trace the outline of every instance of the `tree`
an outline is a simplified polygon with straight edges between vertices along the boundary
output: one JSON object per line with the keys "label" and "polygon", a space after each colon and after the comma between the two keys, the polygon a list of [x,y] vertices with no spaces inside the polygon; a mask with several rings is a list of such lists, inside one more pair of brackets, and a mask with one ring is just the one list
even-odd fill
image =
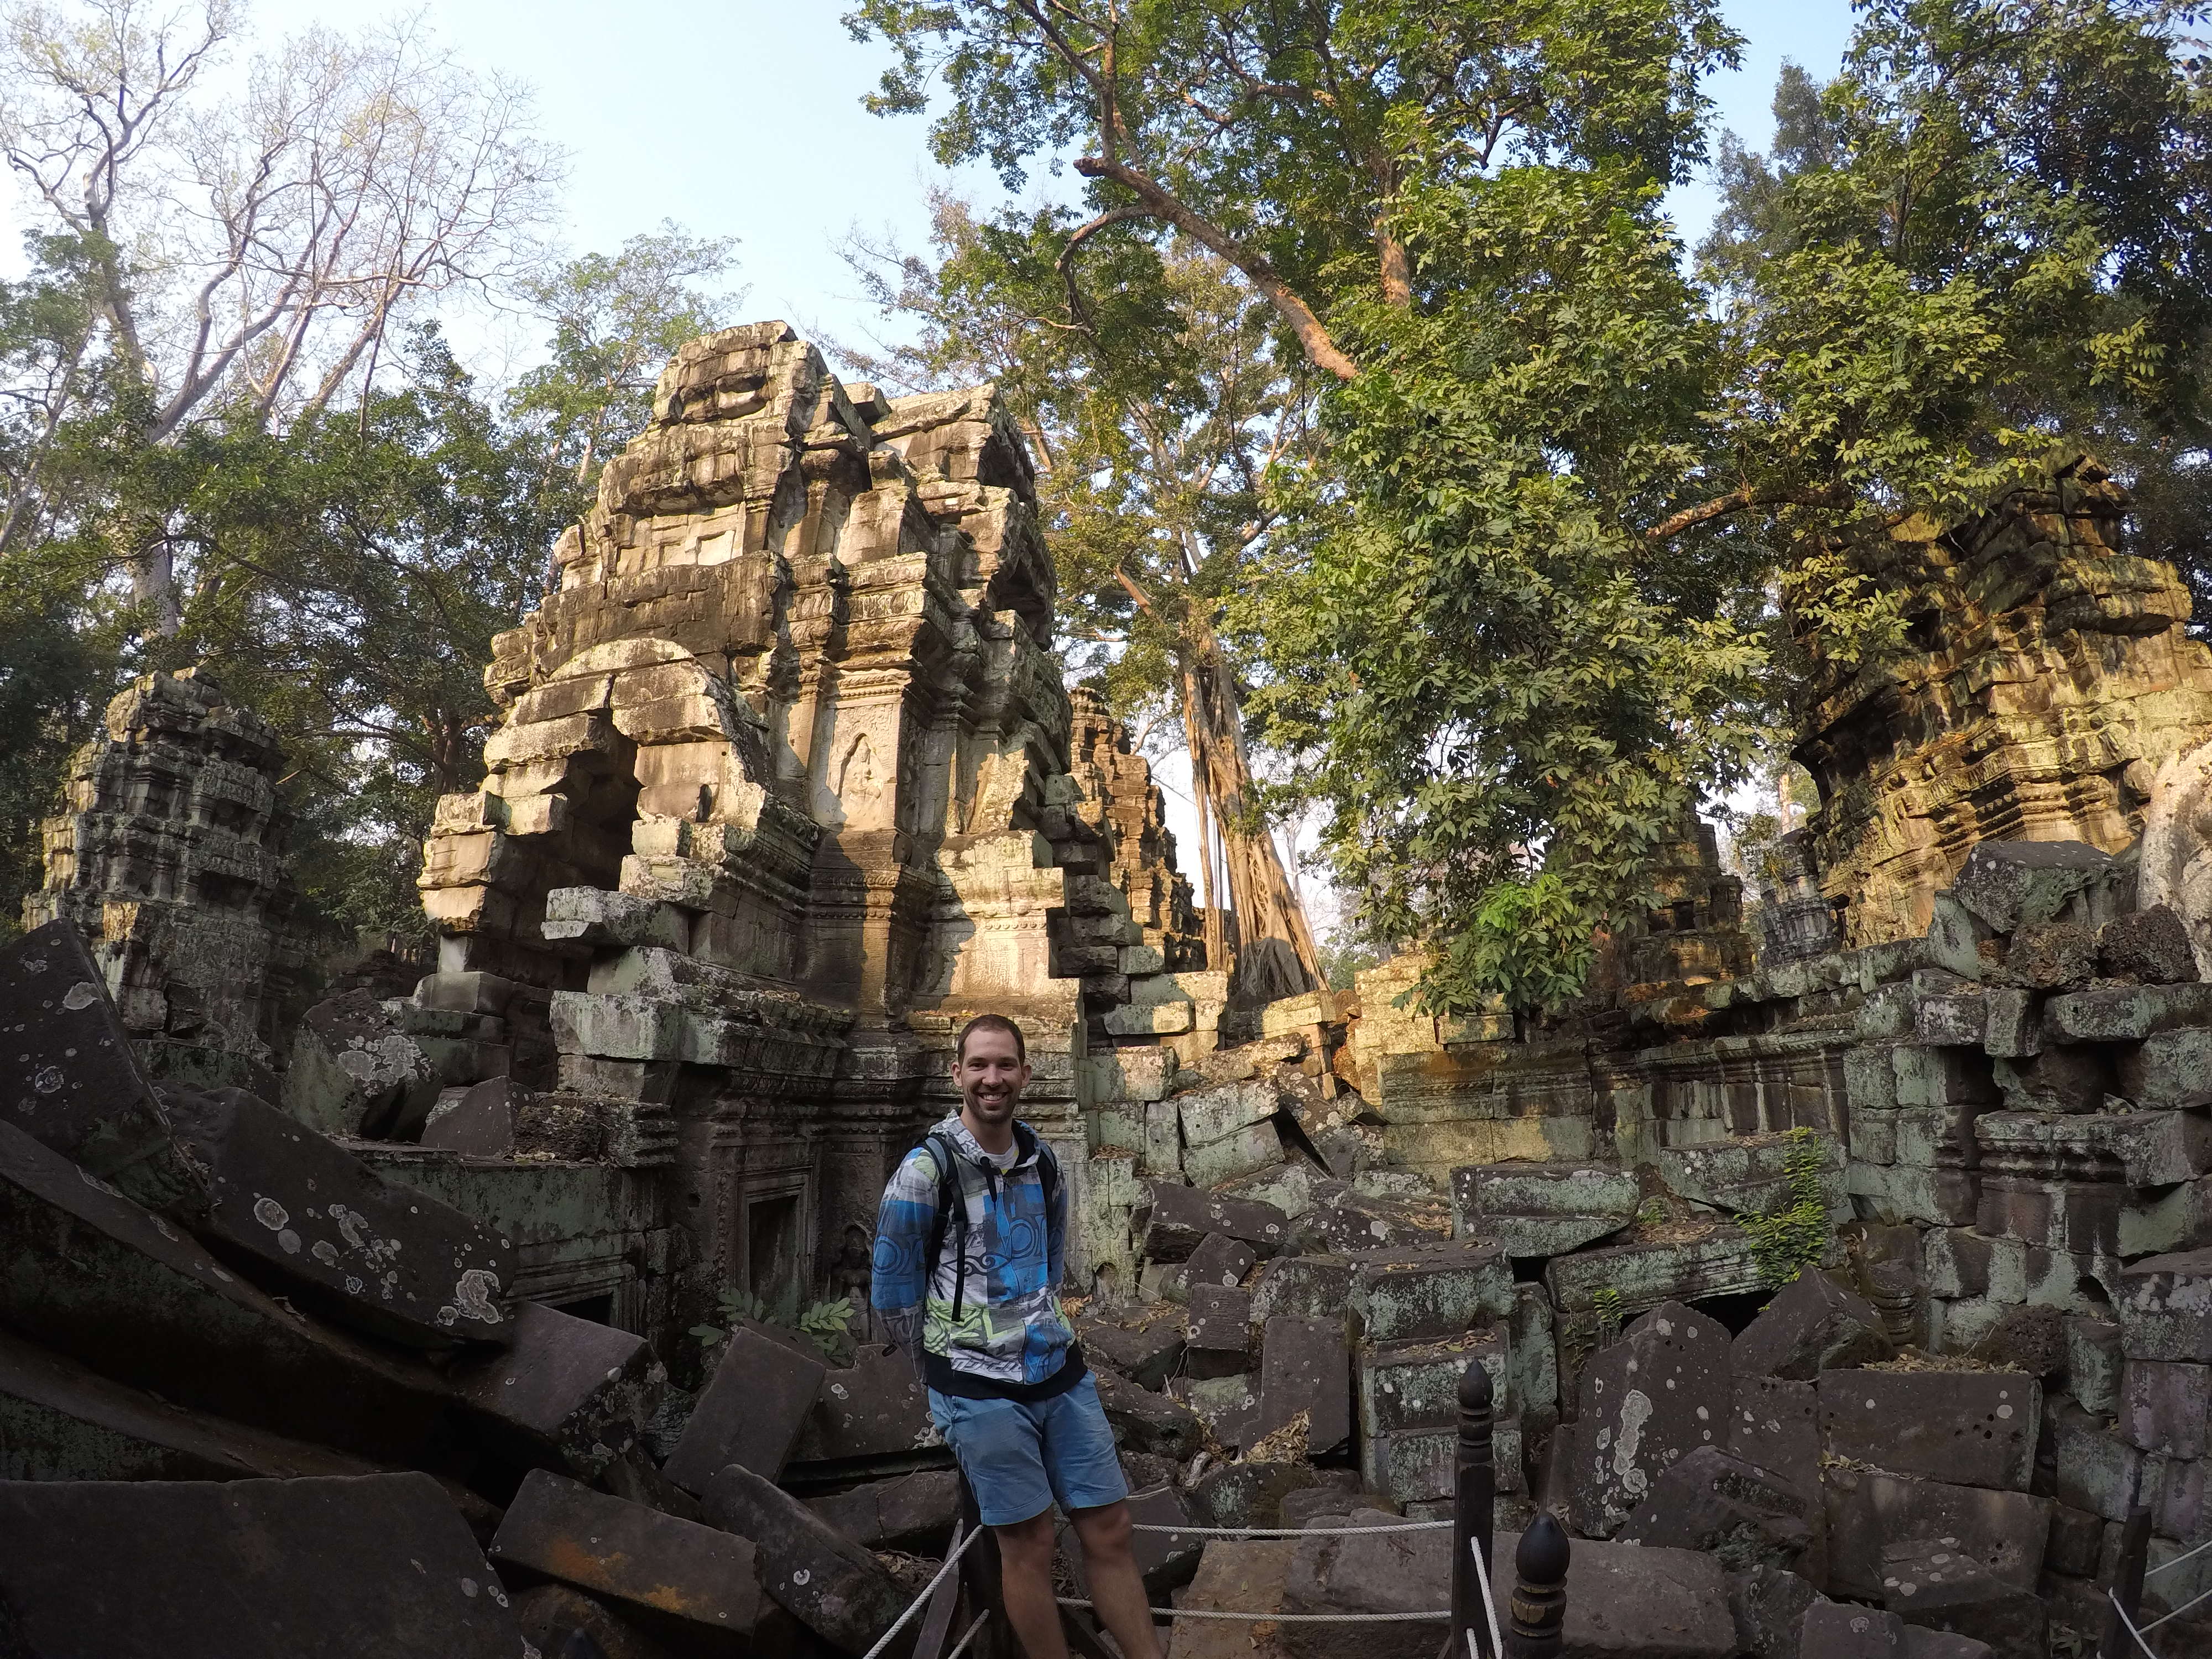
{"label": "tree", "polygon": [[735,238],[692,239],[674,222],[665,222],[659,232],[631,237],[616,255],[587,254],[562,265],[551,276],[525,279],[523,296],[554,328],[548,362],[522,376],[512,406],[522,419],[544,425],[553,455],[582,486],[592,482],[605,455],[644,428],[650,417],[653,392],[660,369],[686,341],[728,325],[743,295],[701,293],[693,284],[726,276],[734,263]]}
{"label": "tree", "polygon": [[1276,525],[1264,483],[1273,465],[1313,442],[1313,408],[1302,361],[1277,351],[1265,307],[1219,258],[1179,236],[1158,244],[1126,234],[1098,246],[1092,267],[1071,279],[1058,259],[1074,220],[1064,210],[979,222],[963,202],[940,196],[935,204],[937,264],[854,241],[847,252],[884,311],[919,325],[911,344],[846,355],[876,380],[906,387],[995,380],[1048,464],[1039,487],[1060,586],[1070,672],[1094,675],[1119,714],[1166,715],[1180,726],[1191,764],[1201,836],[1197,860],[1212,963],[1228,963],[1220,899],[1237,917],[1239,983],[1255,996],[1289,995],[1319,981],[1321,967],[1309,922],[1258,805],[1240,709],[1243,676],[1217,635],[1218,616]]}
{"label": "tree", "polygon": [[1363,285],[1398,307],[1413,305],[1421,276],[1399,219],[1411,183],[1472,185],[1508,163],[1616,158],[1671,181],[1697,160],[1703,74],[1733,59],[1737,40],[1709,0],[860,0],[845,21],[856,40],[881,36],[897,53],[870,106],[880,113],[921,112],[940,85],[950,102],[931,129],[936,156],[945,165],[987,160],[1015,190],[1032,158],[1076,147],[1073,170],[1092,182],[1092,216],[1068,236],[1064,259],[1106,229],[1135,222],[1173,229],[1237,270],[1267,302],[1317,369],[1349,381],[1361,368],[1324,319],[1330,303]]}
{"label": "tree", "polygon": [[[426,297],[513,276],[525,237],[544,216],[560,160],[529,133],[527,100],[514,88],[470,75],[404,23],[351,39],[313,30],[249,64],[240,91],[213,94],[208,72],[238,28],[230,0],[205,0],[195,14],[154,15],[143,0],[86,0],[64,10],[18,4],[0,19],[0,155],[82,260],[100,328],[83,359],[103,354],[142,389],[135,416],[144,443],[168,444],[196,421],[240,410],[262,421],[323,408],[356,375],[368,384],[395,319]],[[140,600],[159,629],[176,629],[181,613],[170,541],[160,524],[110,520]],[[78,508],[40,487],[37,459],[21,473],[31,487],[8,501],[0,554],[68,523]]]}
{"label": "tree", "polygon": [[1776,148],[1765,157],[1724,149],[1725,210],[1702,252],[1705,272],[1727,304],[1728,386],[1717,417],[1731,437],[1710,474],[1706,515],[1662,526],[1663,533],[1705,534],[1730,520],[1777,549],[1790,599],[1820,650],[1848,659],[1893,646],[1912,595],[1884,587],[1856,566],[1850,545],[1914,514],[1955,517],[2040,465],[2061,441],[2090,447],[2140,490],[2149,550],[2174,557],[2211,598],[2198,506],[2208,495],[2207,325],[2212,316],[2212,94],[2206,60],[2181,38],[2194,7],[2124,0],[1879,0],[1865,9],[1839,76],[1823,86],[1791,65],[1778,87]]}

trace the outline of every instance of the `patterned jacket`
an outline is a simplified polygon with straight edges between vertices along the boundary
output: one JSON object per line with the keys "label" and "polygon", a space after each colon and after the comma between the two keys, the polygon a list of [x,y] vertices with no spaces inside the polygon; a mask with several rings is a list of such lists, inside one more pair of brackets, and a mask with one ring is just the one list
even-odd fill
{"label": "patterned jacket", "polygon": [[1065,1182],[1054,1182],[1049,1210],[1041,1164],[1050,1154],[1027,1124],[1015,1122],[1015,1160],[1003,1171],[991,1164],[956,1112],[933,1130],[956,1148],[955,1173],[968,1218],[963,1273],[957,1220],[948,1220],[939,1261],[925,1261],[935,1225],[941,1175],[937,1146],[927,1139],[902,1159],[882,1195],[872,1261],[871,1303],[926,1376],[942,1365],[981,1381],[1019,1386],[1045,1382],[1060,1370],[1075,1339],[1057,1294],[1065,1262],[1067,1206]]}

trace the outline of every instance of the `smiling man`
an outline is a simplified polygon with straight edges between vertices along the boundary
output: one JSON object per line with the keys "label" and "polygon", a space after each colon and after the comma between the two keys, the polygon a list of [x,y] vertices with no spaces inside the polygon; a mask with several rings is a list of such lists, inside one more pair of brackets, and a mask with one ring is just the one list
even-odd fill
{"label": "smiling man", "polygon": [[873,1259],[872,1304],[913,1357],[927,1386],[933,1418],[954,1452],[1000,1547],[1005,1610],[1029,1659],[1066,1659],[1052,1581],[1054,1502],[1067,1513],[1082,1547],[1096,1609],[1127,1659],[1158,1659],[1152,1617],[1133,1555],[1126,1485],[1099,1397],[1057,1297],[1065,1261],[1068,1204],[1054,1153],[1015,1113],[1030,1073],[1022,1032],[1010,1018],[988,1013],[968,1022],[957,1042],[951,1073],[963,1103],[902,1160],[883,1194]]}

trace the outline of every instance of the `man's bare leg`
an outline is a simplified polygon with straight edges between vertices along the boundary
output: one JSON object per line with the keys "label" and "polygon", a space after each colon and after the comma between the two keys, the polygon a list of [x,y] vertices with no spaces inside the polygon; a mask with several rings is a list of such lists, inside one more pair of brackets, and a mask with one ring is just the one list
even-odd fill
{"label": "man's bare leg", "polygon": [[1025,1522],[993,1528],[1000,1548],[1003,1607],[1027,1659],[1068,1659],[1054,1589],[1051,1572],[1056,1537],[1050,1507]]}
{"label": "man's bare leg", "polygon": [[1094,1609],[1120,1648],[1124,1659],[1160,1659],[1151,1607],[1132,1551],[1131,1518],[1126,1501],[1109,1504],[1072,1511],[1071,1520],[1083,1551]]}

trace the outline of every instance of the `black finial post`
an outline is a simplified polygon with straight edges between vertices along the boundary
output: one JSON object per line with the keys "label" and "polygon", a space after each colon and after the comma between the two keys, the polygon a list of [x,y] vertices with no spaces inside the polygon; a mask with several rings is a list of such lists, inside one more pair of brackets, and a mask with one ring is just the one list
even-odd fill
{"label": "black finial post", "polygon": [[1522,1535],[1515,1555],[1516,1583],[1510,1596],[1510,1625],[1505,1638],[1509,1659],[1556,1659],[1563,1649],[1566,1581],[1571,1547],[1564,1528],[1549,1510],[1544,1510]]}
{"label": "black finial post", "polygon": [[1462,1659],[1469,1653],[1468,1636],[1474,1634],[1473,1652],[1482,1659],[1501,1659],[1491,1652],[1490,1627],[1474,1565],[1477,1551],[1486,1571],[1491,1565],[1496,1489],[1493,1444],[1493,1386],[1480,1358],[1470,1363],[1460,1383],[1452,1583],[1452,1622],[1449,1649],[1453,1659]]}

